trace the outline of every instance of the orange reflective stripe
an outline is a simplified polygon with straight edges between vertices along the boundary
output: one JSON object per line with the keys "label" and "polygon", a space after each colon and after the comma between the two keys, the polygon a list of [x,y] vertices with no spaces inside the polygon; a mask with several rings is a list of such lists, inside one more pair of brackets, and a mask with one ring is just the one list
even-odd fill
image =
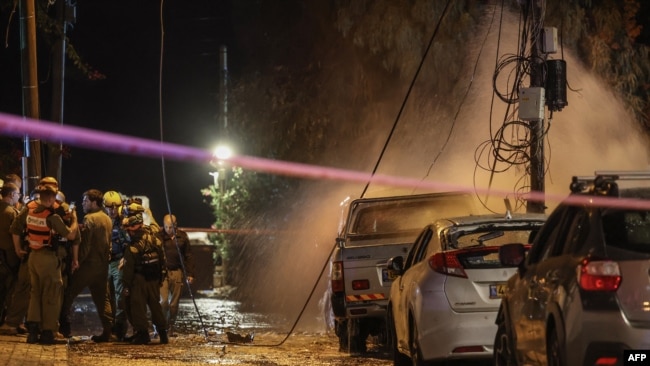
{"label": "orange reflective stripe", "polygon": [[386,297],[383,293],[379,293],[377,294],[373,294],[351,295],[347,295],[345,298],[346,302],[370,301],[375,300],[382,300],[386,299]]}

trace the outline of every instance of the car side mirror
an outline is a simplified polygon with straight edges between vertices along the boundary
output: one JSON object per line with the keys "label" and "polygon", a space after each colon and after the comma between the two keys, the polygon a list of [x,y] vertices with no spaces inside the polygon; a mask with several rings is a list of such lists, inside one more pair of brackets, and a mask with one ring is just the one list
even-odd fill
{"label": "car side mirror", "polygon": [[506,267],[519,267],[523,264],[525,257],[526,253],[526,249],[524,245],[520,243],[513,243],[511,244],[505,244],[499,248],[499,259],[501,264]]}
{"label": "car side mirror", "polygon": [[395,275],[400,275],[403,273],[404,269],[404,257],[402,256],[395,256],[397,257],[393,257],[388,260],[387,265],[389,271],[393,271]]}
{"label": "car side mirror", "polygon": [[336,245],[340,248],[342,248],[344,247],[345,239],[340,237],[337,237],[335,240]]}

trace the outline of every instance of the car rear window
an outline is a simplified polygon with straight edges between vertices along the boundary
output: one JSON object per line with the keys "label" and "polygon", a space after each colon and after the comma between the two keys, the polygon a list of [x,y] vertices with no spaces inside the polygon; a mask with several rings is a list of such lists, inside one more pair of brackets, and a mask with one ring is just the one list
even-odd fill
{"label": "car rear window", "polygon": [[457,249],[461,249],[478,246],[499,246],[510,243],[516,243],[529,244],[530,235],[532,230],[507,230],[495,228],[489,231],[464,232],[460,231],[458,236],[453,238],[449,244],[451,248]]}
{"label": "car rear window", "polygon": [[446,197],[438,197],[434,200],[409,202],[396,202],[366,207],[358,211],[356,218],[354,219],[350,228],[349,234],[364,235],[389,234],[399,232],[411,231],[415,230],[419,232],[424,226],[443,216],[449,216],[464,215],[472,213],[472,207],[465,196],[450,196]]}
{"label": "car rear window", "polygon": [[603,212],[602,221],[606,245],[610,249],[620,249],[624,251],[650,255],[650,211],[646,210],[625,210],[611,209]]}

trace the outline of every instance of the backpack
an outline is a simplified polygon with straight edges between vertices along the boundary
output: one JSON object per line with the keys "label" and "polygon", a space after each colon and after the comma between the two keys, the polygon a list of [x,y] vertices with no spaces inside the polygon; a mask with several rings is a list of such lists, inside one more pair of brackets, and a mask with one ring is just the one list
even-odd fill
{"label": "backpack", "polygon": [[163,250],[160,240],[154,235],[145,234],[136,245],[139,250],[139,257],[136,266],[136,271],[144,276],[147,281],[158,281],[162,280],[165,262]]}

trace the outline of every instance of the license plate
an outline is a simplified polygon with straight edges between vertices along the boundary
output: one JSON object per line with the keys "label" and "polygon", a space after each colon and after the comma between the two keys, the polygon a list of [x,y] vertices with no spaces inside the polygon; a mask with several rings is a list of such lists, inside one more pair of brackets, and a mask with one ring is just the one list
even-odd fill
{"label": "license plate", "polygon": [[490,299],[494,299],[501,298],[504,294],[506,290],[507,285],[504,283],[499,283],[497,284],[490,284],[489,287],[489,291],[490,291],[489,295]]}
{"label": "license plate", "polygon": [[388,282],[392,281],[397,277],[394,273],[393,271],[386,269],[382,269],[382,281],[384,282]]}

